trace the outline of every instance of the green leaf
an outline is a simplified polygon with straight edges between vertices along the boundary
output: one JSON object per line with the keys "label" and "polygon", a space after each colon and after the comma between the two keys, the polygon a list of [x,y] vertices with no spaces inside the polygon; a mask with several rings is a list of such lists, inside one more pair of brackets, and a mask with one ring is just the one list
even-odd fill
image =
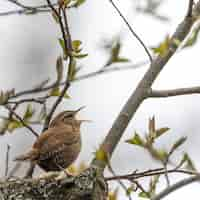
{"label": "green leaf", "polygon": [[95,155],[96,159],[101,161],[108,162],[108,158],[107,154],[104,150],[100,149],[98,149],[95,153]]}
{"label": "green leaf", "polygon": [[57,83],[60,83],[62,79],[63,75],[63,62],[61,57],[60,55],[57,59],[56,65],[57,77]]}
{"label": "green leaf", "polygon": [[188,154],[186,152],[184,156],[187,164],[186,164],[185,168],[189,170],[196,171],[197,171],[197,170],[192,160]]}
{"label": "green leaf", "polygon": [[7,94],[2,91],[0,91],[0,105],[2,105],[6,103],[8,101],[9,97]]}
{"label": "green leaf", "polygon": [[68,78],[71,82],[72,81],[76,78],[75,77],[77,71],[76,70],[76,66],[77,64],[75,59],[73,59],[69,66],[68,73]]}
{"label": "green leaf", "polygon": [[77,8],[82,5],[82,4],[86,2],[86,0],[76,0],[74,4],[71,6]]}
{"label": "green leaf", "polygon": [[65,2],[63,2],[65,7],[66,7],[70,4],[72,0],[62,0]]}
{"label": "green leaf", "polygon": [[9,120],[7,119],[3,119],[0,124],[0,135],[4,135],[7,130],[9,122]]}
{"label": "green leaf", "polygon": [[67,51],[65,47],[65,43],[63,39],[59,38],[58,41],[59,39],[59,43],[63,51],[65,61],[68,57]]}
{"label": "green leaf", "polygon": [[156,175],[152,177],[149,186],[150,184],[149,193],[151,197],[155,195],[156,187],[159,181],[160,176],[158,175]]}
{"label": "green leaf", "polygon": [[0,105],[2,105],[6,104],[10,97],[11,97],[15,94],[15,90],[13,89],[9,90],[8,90],[4,92],[5,91],[0,91]]}
{"label": "green leaf", "polygon": [[135,132],[135,134],[133,138],[126,140],[127,143],[135,145],[142,146],[143,148],[145,141],[144,143],[143,139],[139,136],[140,135]]}
{"label": "green leaf", "polygon": [[45,118],[46,118],[47,114],[45,106],[42,106],[41,111],[40,109],[39,117],[38,118],[41,123]]}
{"label": "green leaf", "polygon": [[82,43],[80,40],[75,40],[73,41],[72,42],[72,46],[74,51],[76,52],[80,52],[81,48],[80,50],[80,47]]}
{"label": "green leaf", "polygon": [[157,157],[158,159],[163,161],[164,160],[165,160],[168,154],[165,150],[161,149],[157,149],[156,151]]}
{"label": "green leaf", "polygon": [[53,88],[50,92],[50,96],[59,96],[60,95],[60,91],[59,87],[55,87],[57,88]]}
{"label": "green leaf", "polygon": [[167,127],[163,127],[163,128],[158,129],[154,132],[156,132],[156,138],[160,137],[162,135],[171,129]]}
{"label": "green leaf", "polygon": [[170,152],[173,152],[183,144],[187,139],[187,137],[182,137],[180,138],[175,142],[171,148]]}
{"label": "green leaf", "polygon": [[164,56],[168,50],[169,48],[170,41],[170,37],[167,35],[163,42],[162,42],[156,47],[151,48],[155,54],[157,54],[161,56]]}
{"label": "green leaf", "polygon": [[73,57],[78,58],[76,59],[81,59],[87,57],[88,56],[87,52],[86,54],[79,54],[73,53]]}
{"label": "green leaf", "polygon": [[51,13],[54,20],[57,24],[59,23],[59,19],[55,12],[53,10]]}
{"label": "green leaf", "polygon": [[10,132],[11,132],[16,129],[19,128],[23,127],[23,125],[21,124],[22,123],[16,120],[11,120],[13,121],[9,121],[8,128],[6,129]]}
{"label": "green leaf", "polygon": [[116,38],[110,42],[113,42],[105,47],[105,48],[109,50],[109,54],[110,54],[109,58],[105,66],[107,67],[114,63],[127,62],[129,62],[129,59],[126,58],[121,56],[120,53],[121,55],[122,44],[121,39],[118,37]]}
{"label": "green leaf", "polygon": [[108,195],[108,200],[117,200],[118,193],[118,189],[117,187],[114,191],[110,191]]}
{"label": "green leaf", "polygon": [[[50,96],[60,96],[61,95],[61,91],[60,91],[59,87],[55,87],[57,88],[53,88],[50,92]],[[68,99],[71,97],[66,93],[65,92],[64,98]]]}
{"label": "green leaf", "polygon": [[31,117],[32,119],[32,117],[35,112],[35,111],[32,106],[31,104],[28,104],[25,112],[23,118],[24,121],[28,121]]}
{"label": "green leaf", "polygon": [[126,58],[122,57],[118,57],[114,62],[119,63],[120,62],[124,62],[122,63],[126,62],[130,62],[130,60]]}
{"label": "green leaf", "polygon": [[189,37],[186,41],[183,47],[184,48],[190,47],[194,45],[195,44],[196,44],[198,37],[200,29],[200,26],[199,26],[195,28],[189,36]]}
{"label": "green leaf", "polygon": [[150,198],[150,194],[147,192],[143,192],[143,191],[139,193],[139,197],[144,198],[150,199],[148,198]]}
{"label": "green leaf", "polygon": [[126,191],[126,195],[128,196],[132,195],[130,194],[133,193],[135,190],[134,185],[133,185],[129,187],[128,187]]}

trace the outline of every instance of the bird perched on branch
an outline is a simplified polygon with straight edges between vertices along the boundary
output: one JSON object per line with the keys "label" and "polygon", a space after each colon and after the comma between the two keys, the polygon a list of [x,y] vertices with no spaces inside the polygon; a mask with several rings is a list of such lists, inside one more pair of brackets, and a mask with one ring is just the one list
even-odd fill
{"label": "bird perched on branch", "polygon": [[88,120],[79,120],[75,118],[76,114],[84,107],[82,107],[74,111],[64,111],[57,115],[51,122],[48,129],[41,134],[33,145],[31,150],[25,154],[19,156],[15,158],[15,161],[31,161],[31,162],[39,165],[43,170],[48,171],[60,171],[66,168],[74,162],[78,156],[80,152],[81,148],[81,142],[80,127],[81,123]]}

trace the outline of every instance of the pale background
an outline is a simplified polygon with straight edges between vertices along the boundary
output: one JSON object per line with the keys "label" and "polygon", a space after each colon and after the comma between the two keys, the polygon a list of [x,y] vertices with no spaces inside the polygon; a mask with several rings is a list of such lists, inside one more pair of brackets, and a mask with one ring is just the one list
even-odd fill
{"label": "pale background", "polygon": [[[57,56],[61,54],[61,50],[58,44],[59,30],[56,26],[50,14],[42,14],[34,16],[17,15],[6,17],[0,17],[0,89],[9,89],[14,87],[18,90],[28,89],[38,81],[51,77],[55,72],[55,61]],[[155,115],[158,126],[167,126],[171,128],[170,134],[164,137],[159,140],[159,146],[168,148],[175,139],[181,136],[188,136],[188,140],[176,155],[179,159],[182,152],[187,151],[191,157],[195,162],[196,166],[200,168],[200,161],[198,148],[200,144],[199,128],[200,110],[200,98],[197,94],[185,97],[175,97],[167,99],[155,99],[145,101],[136,113],[113,156],[112,165],[117,173],[125,173],[130,172],[136,169],[148,169],[159,165],[153,161],[143,150],[124,143],[124,140],[130,138],[136,130],[143,135],[147,129],[148,118]],[[84,161],[89,164],[92,155],[110,128],[115,118],[145,72],[148,67],[143,67],[139,69],[124,72],[108,74],[79,82],[73,84],[69,92],[71,99],[63,102],[59,109],[73,109],[85,105],[86,109],[81,112],[79,116],[85,119],[91,119],[94,123],[88,123],[82,126],[83,150],[77,162]],[[105,53],[100,49],[101,43],[101,39],[111,37],[121,32],[123,36],[124,44],[123,55],[131,58],[132,62],[135,63],[148,59],[143,49],[135,38],[130,34],[118,15],[107,0],[87,0],[87,3],[79,9],[70,12],[70,27],[73,39],[79,39],[83,41],[84,48],[85,52],[89,53],[89,57],[81,62],[86,65],[82,72],[83,73],[99,69],[106,61]],[[116,0],[122,12],[126,14],[127,18],[134,29],[140,36],[148,47],[155,45],[159,42],[169,33],[173,33],[177,25],[184,16],[187,8],[188,0],[166,0],[159,11],[171,19],[170,23],[163,23],[147,15],[137,14],[133,13],[133,3],[129,0]],[[154,88],[165,89],[200,85],[200,72],[198,59],[199,53],[199,44],[197,43],[194,47],[184,50],[173,57],[162,72],[154,84]],[[7,144],[11,144],[11,158],[27,150],[33,142],[33,136],[26,130],[19,129],[13,134],[0,137],[0,145],[1,157],[0,161],[1,169],[0,174],[4,175],[5,153]],[[194,184],[176,192],[165,199],[187,199],[193,195],[200,195],[200,191],[197,189],[198,185]],[[16,8],[4,0],[0,0],[0,11]],[[36,127],[39,132],[41,127]],[[45,1],[38,0],[37,3]],[[14,166],[12,161],[10,167]]]}

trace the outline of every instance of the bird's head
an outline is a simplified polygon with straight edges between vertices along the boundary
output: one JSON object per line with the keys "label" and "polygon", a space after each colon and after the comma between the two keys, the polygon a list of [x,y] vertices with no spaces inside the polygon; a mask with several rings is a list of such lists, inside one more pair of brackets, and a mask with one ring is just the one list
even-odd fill
{"label": "bird's head", "polygon": [[83,122],[88,121],[90,120],[80,120],[76,119],[76,115],[79,111],[83,109],[85,107],[80,107],[79,109],[75,110],[70,110],[64,111],[60,113],[54,118],[50,124],[50,127],[54,126],[61,123],[69,124],[74,123],[81,124]]}

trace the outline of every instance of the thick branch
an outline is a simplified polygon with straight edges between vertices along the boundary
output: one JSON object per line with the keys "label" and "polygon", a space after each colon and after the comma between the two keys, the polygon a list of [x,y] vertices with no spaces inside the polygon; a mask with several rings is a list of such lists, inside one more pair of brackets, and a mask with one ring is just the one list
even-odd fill
{"label": "thick branch", "polygon": [[56,173],[47,175],[43,178],[31,179],[16,179],[0,182],[0,195],[1,199],[8,200],[14,199],[23,200],[83,200],[81,199],[90,200],[106,200],[107,194],[107,184],[104,179],[98,171],[98,170],[94,168],[90,168],[85,171],[76,177],[67,177],[64,173],[64,177]]}
{"label": "thick branch", "polygon": [[189,88],[183,88],[168,90],[150,90],[148,97],[157,98],[166,97],[170,97],[184,95],[199,94],[200,94],[200,87],[193,87]]}
{"label": "thick branch", "polygon": [[[103,142],[100,147],[101,150],[107,154],[110,158],[117,145],[129,123],[132,118],[140,105],[148,96],[148,93],[153,83],[161,71],[170,59],[175,53],[178,47],[175,41],[179,41],[180,43],[185,39],[187,35],[190,31],[192,26],[194,23],[194,19],[191,17],[186,17],[183,21],[177,28],[177,29],[171,38],[168,50],[163,56],[158,56],[151,64],[149,68],[133,93],[130,97],[118,116]],[[92,162],[93,165],[101,166],[102,170],[106,167],[107,162],[95,158]],[[200,7],[200,3],[199,1],[193,11],[199,11]]]}

